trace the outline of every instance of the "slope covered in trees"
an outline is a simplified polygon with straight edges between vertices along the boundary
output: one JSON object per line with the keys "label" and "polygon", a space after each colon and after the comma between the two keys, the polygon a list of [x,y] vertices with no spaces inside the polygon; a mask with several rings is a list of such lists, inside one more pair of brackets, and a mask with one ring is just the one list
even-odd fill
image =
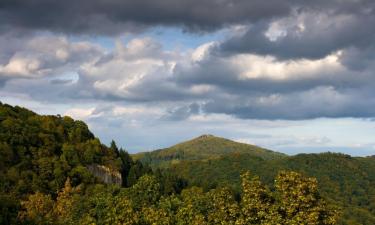
{"label": "slope covered in trees", "polygon": [[[138,162],[134,162],[127,152],[118,148],[114,142],[108,147],[102,144],[89,130],[86,124],[81,121],[76,121],[69,117],[53,116],[41,116],[24,108],[7,105],[0,103],[0,224],[19,223],[18,219],[22,201],[26,199],[31,194],[39,194],[36,196],[50,196],[51,199],[55,199],[68,178],[73,187],[80,186],[82,190],[92,185],[104,182],[103,176],[109,176],[113,174],[120,174],[122,187],[133,186],[142,175],[152,173],[151,168]],[[171,194],[185,184],[174,176],[158,170],[155,175],[162,184],[161,189]],[[90,169],[94,166],[104,168],[102,175],[93,173]]]}
{"label": "slope covered in trees", "polygon": [[[220,149],[224,146],[216,146],[212,141],[209,149],[207,151],[203,148],[199,149],[201,157],[199,160],[186,158],[175,163],[172,163],[174,159],[170,157],[169,162],[163,162],[162,164],[154,163],[155,167],[168,165],[170,170],[188,181],[192,185],[200,186],[207,190],[217,187],[225,186],[229,187],[236,192],[240,192],[241,188],[239,180],[241,172],[248,170],[261,177],[262,181],[270,186],[273,182],[273,179],[280,170],[296,171],[309,176],[316,177],[319,183],[319,188],[322,195],[332,203],[343,209],[343,215],[340,221],[343,224],[375,224],[375,161],[374,157],[352,157],[347,155],[334,153],[308,154],[301,154],[294,156],[270,157],[262,157],[246,151],[242,152],[228,152],[227,154],[215,155],[211,155],[212,149],[216,148]],[[160,162],[160,155],[169,154],[170,149],[166,149],[166,154],[159,150],[154,153],[148,153],[144,160],[146,162]],[[186,149],[191,149],[196,146],[186,146],[187,142],[183,144]],[[151,157],[157,155],[155,160]],[[168,161],[168,157],[163,159]]]}
{"label": "slope covered in trees", "polygon": [[203,135],[196,138],[173,146],[165,149],[156,150],[151,152],[144,152],[132,155],[133,159],[141,159],[141,161],[155,167],[163,167],[178,163],[179,161],[190,160],[205,160],[219,158],[224,155],[231,153],[242,154],[247,154],[265,159],[277,159],[286,157],[286,155],[256,146],[232,141],[227,139],[218,137],[211,135]]}

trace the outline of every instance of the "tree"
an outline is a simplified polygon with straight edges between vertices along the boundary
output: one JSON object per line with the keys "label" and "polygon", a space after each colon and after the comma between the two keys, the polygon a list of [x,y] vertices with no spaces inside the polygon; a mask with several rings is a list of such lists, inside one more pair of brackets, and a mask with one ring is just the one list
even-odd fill
{"label": "tree", "polygon": [[127,198],[118,196],[117,196],[112,200],[110,206],[106,209],[107,213],[105,214],[104,223],[107,224],[118,224],[129,225],[138,224],[140,220],[140,213],[139,211],[135,211],[134,208],[132,201]]}
{"label": "tree", "polygon": [[64,188],[60,191],[59,192],[56,201],[54,205],[54,214],[59,220],[62,224],[66,224],[66,223],[71,221],[72,213],[73,210],[78,201],[78,195],[80,191],[80,187],[75,187],[74,189],[71,185],[70,179],[68,178],[65,183]]}
{"label": "tree", "polygon": [[195,225],[204,224],[208,224],[206,218],[208,214],[208,199],[204,192],[202,188],[193,187],[188,189],[184,189],[181,193],[182,203],[178,209],[176,215],[176,224],[183,225],[193,224]]}
{"label": "tree", "polygon": [[129,190],[130,194],[130,197],[134,204],[137,209],[140,209],[142,206],[147,205],[155,205],[161,196],[160,189],[160,185],[157,181],[155,177],[150,175],[144,175],[138,180],[136,184],[132,186]]}
{"label": "tree", "polygon": [[238,204],[235,200],[233,194],[229,188],[220,188],[212,190],[208,193],[210,208],[208,214],[208,220],[209,224],[222,224],[224,223],[228,225],[236,224],[237,218],[239,217],[240,213]]}
{"label": "tree", "polygon": [[53,205],[54,203],[50,195],[45,195],[39,192],[36,193],[31,195],[30,195],[26,201],[22,201],[21,204],[23,211],[20,212],[19,216],[22,221],[29,221],[33,222],[37,224],[53,224],[54,219],[53,214]]}
{"label": "tree", "polygon": [[323,224],[332,225],[337,223],[338,215],[337,210],[327,206],[326,202],[320,197],[318,190],[318,184],[316,178],[307,178],[296,172],[280,172],[275,181],[275,186],[280,199],[280,210],[282,211],[283,219],[283,224]]}
{"label": "tree", "polygon": [[277,213],[277,206],[269,189],[261,183],[259,177],[255,176],[256,177],[251,178],[250,172],[246,172],[241,175],[242,181],[241,211],[241,216],[237,223],[240,224],[279,224],[280,220],[280,217]]}
{"label": "tree", "polygon": [[114,140],[112,140],[110,144],[110,149],[115,153],[116,157],[118,157],[120,152],[119,151],[119,150]]}
{"label": "tree", "polygon": [[[129,173],[131,168],[133,164],[133,161],[131,157],[128,153],[128,152],[122,149],[120,149],[119,153],[119,157],[121,161],[121,167],[120,171],[122,178],[122,186],[125,187],[127,186]],[[136,176],[135,174],[131,175],[136,178]],[[133,180],[132,182],[134,182]]]}
{"label": "tree", "polygon": [[131,167],[127,178],[127,186],[130,187],[135,184],[140,177],[146,174],[152,174],[152,170],[149,166],[145,165],[143,165],[140,161],[136,161]]}

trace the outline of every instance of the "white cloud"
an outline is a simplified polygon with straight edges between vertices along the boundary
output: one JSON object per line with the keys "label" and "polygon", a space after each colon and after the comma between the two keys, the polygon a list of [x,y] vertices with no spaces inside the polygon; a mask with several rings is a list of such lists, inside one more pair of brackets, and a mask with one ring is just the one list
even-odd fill
{"label": "white cloud", "polygon": [[103,49],[97,45],[87,42],[71,42],[65,37],[59,36],[44,35],[40,36],[33,36],[20,42],[16,37],[15,40],[9,40],[8,44],[11,51],[0,52],[0,58],[3,58],[2,63],[0,60],[0,78],[4,77],[8,79],[17,78],[40,78],[44,76],[54,76],[78,70],[78,67],[86,63],[95,61],[104,54]]}
{"label": "white cloud", "polygon": [[146,106],[137,106],[131,105],[133,106],[115,106],[112,111],[114,116],[134,116],[138,117],[154,115],[152,116],[162,116],[165,112],[158,107]]}
{"label": "white cloud", "polygon": [[215,42],[209,42],[204,44],[203,44],[199,46],[195,49],[194,50],[191,55],[191,58],[193,62],[198,62],[206,58],[210,53],[210,48],[218,44]]}
{"label": "white cloud", "polygon": [[262,56],[247,54],[241,54],[233,56],[229,59],[229,63],[237,68],[241,79],[253,79],[266,78],[278,80],[299,79],[315,77],[322,73],[326,74],[328,73],[340,75],[346,70],[340,63],[339,58],[340,52],[328,56],[322,59],[314,60],[303,59],[299,60],[278,61],[276,58],[269,56]]}
{"label": "white cloud", "polygon": [[4,65],[0,65],[0,74],[4,74],[8,76],[11,76],[30,77],[43,75],[43,71],[39,70],[41,63],[38,59],[19,56],[15,56],[10,59],[8,64]]}
{"label": "white cloud", "polygon": [[76,119],[82,120],[86,120],[91,116],[92,116],[95,110],[95,108],[93,107],[91,108],[72,108],[66,111],[64,114],[65,115],[69,116]]}

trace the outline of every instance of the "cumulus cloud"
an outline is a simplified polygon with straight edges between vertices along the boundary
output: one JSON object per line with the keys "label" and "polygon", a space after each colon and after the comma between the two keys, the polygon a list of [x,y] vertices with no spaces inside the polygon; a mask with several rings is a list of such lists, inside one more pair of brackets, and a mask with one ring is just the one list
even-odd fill
{"label": "cumulus cloud", "polygon": [[184,56],[176,52],[162,50],[161,45],[150,38],[137,39],[130,40],[126,45],[118,42],[114,51],[92,64],[87,64],[81,67],[79,71],[80,78],[79,83],[81,90],[86,89],[87,92],[99,98],[118,99],[122,99],[130,101],[157,101],[181,99],[185,96],[185,91],[178,88],[174,82],[168,81],[173,75],[173,69],[177,62],[182,60]]}
{"label": "cumulus cloud", "polygon": [[48,75],[53,76],[60,75],[76,69],[77,67],[95,60],[103,54],[103,49],[97,45],[87,42],[70,42],[66,37],[50,35],[37,36],[33,36],[26,38],[19,38],[13,37],[13,40],[7,35],[0,36],[0,45],[4,46],[4,51],[0,52],[0,78],[4,79],[19,78],[40,78]]}

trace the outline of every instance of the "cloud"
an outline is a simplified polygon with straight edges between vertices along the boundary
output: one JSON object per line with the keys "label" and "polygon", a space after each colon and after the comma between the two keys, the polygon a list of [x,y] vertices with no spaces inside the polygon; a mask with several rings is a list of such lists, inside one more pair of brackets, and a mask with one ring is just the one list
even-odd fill
{"label": "cloud", "polygon": [[106,55],[96,62],[82,66],[79,71],[79,80],[78,84],[81,91],[85,91],[91,97],[116,100],[117,99],[132,101],[141,101],[139,102],[174,100],[183,99],[186,95],[185,90],[180,90],[174,82],[168,81],[173,74],[173,69],[177,62],[182,60],[183,56],[177,52],[162,50],[160,44],[149,38],[137,38],[130,41],[125,45],[118,42],[113,52]]}
{"label": "cloud", "polygon": [[103,50],[100,46],[87,42],[82,41],[78,42],[70,42],[65,36],[42,35],[18,38],[10,35],[0,36],[0,46],[4,46],[4,51],[0,51],[0,79],[29,78],[41,78],[47,76],[57,76],[69,72],[86,63],[94,61],[99,57],[104,54]]}
{"label": "cloud", "polygon": [[171,120],[185,120],[194,115],[200,114],[200,105],[196,103],[191,103],[193,104],[183,106],[181,107],[174,108],[168,111],[162,118],[162,119]]}
{"label": "cloud", "polygon": [[92,116],[93,112],[94,112],[95,108],[82,109],[83,108],[72,108],[67,111],[66,111],[64,115],[70,116],[76,119],[82,120],[87,119],[91,116]]}
{"label": "cloud", "polygon": [[341,63],[351,70],[360,72],[363,71],[369,70],[370,71],[374,71],[375,53],[375,46],[370,46],[367,48],[360,49],[351,47],[351,48],[346,49],[343,53],[340,58]]}

